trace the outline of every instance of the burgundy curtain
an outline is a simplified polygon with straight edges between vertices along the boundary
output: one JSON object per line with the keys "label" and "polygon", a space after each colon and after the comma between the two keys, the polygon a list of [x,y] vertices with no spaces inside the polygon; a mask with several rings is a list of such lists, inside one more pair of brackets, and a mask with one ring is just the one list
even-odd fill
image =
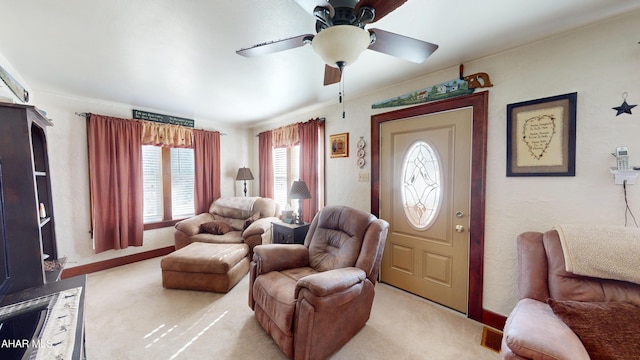
{"label": "burgundy curtain", "polygon": [[259,195],[262,197],[273,198],[274,184],[274,179],[272,153],[272,131],[266,131],[258,134],[259,140],[258,150],[259,152]]}
{"label": "burgundy curtain", "polygon": [[324,204],[323,200],[324,196],[320,183],[321,176],[317,173],[321,161],[324,162],[324,151],[320,151],[324,141],[319,141],[324,123],[318,120],[311,120],[307,122],[299,124],[300,156],[300,178],[306,183],[312,198],[302,201],[303,222],[311,222],[318,211]]}
{"label": "burgundy curtain", "polygon": [[143,184],[142,161],[142,122],[91,114],[88,121],[88,139],[89,155],[90,189],[93,235],[96,254],[111,249],[122,249],[131,246],[141,246],[143,239]]}
{"label": "burgundy curtain", "polygon": [[211,203],[221,195],[220,184],[220,133],[216,131],[197,130],[193,130],[194,143],[195,181],[194,194],[195,192],[195,208],[196,214],[207,212]]}

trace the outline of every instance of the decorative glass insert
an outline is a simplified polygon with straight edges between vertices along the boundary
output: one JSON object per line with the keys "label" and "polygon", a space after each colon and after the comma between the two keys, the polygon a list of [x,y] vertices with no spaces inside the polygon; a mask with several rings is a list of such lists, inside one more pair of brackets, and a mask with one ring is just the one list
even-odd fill
{"label": "decorative glass insert", "polygon": [[439,159],[433,148],[426,142],[420,141],[413,144],[406,153],[404,157],[401,175],[401,195],[402,203],[405,215],[411,226],[419,230],[423,230],[431,226],[438,212],[440,206],[441,192],[441,176]]}

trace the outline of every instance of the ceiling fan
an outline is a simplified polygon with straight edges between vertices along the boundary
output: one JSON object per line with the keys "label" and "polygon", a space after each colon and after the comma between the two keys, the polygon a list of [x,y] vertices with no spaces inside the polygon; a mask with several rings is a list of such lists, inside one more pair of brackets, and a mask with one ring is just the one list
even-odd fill
{"label": "ceiling fan", "polygon": [[420,64],[437,49],[438,45],[378,29],[365,30],[365,26],[384,17],[406,2],[408,0],[295,0],[300,6],[312,14],[316,20],[316,35],[306,34],[286,39],[258,44],[251,47],[238,50],[237,54],[247,57],[253,57],[282,51],[310,44],[326,63],[324,81],[324,85],[340,82],[343,68],[353,63],[364,50],[368,49]]}

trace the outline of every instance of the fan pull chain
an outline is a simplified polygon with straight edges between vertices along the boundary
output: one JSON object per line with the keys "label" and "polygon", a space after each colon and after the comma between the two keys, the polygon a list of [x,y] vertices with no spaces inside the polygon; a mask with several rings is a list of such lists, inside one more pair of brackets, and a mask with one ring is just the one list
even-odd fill
{"label": "fan pull chain", "polygon": [[346,62],[342,61],[337,61],[336,65],[340,71],[339,95],[339,101],[342,105],[342,117],[344,120],[345,116],[345,109],[344,88],[344,69],[347,65]]}
{"label": "fan pull chain", "polygon": [[342,118],[344,119],[346,115],[345,108],[345,104],[346,100],[344,96],[344,67],[340,69],[340,83],[339,88],[340,86],[339,96],[339,100],[342,105]]}

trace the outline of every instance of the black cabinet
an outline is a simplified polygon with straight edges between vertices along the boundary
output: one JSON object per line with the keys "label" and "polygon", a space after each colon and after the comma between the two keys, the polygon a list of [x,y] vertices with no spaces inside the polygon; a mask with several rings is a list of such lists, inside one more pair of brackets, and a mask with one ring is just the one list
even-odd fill
{"label": "black cabinet", "polygon": [[[73,334],[69,335],[69,339],[73,339],[74,343],[71,359],[74,360],[86,359],[85,344],[84,337],[85,333],[84,322],[84,308],[86,284],[86,275],[82,275],[30,288],[7,295],[0,303],[0,306],[6,307],[16,306],[19,312],[21,306],[29,306],[28,303],[36,300],[72,289],[80,288],[80,297],[78,307],[65,313],[66,316],[71,313],[75,313],[75,328],[68,327],[63,331],[73,331]],[[32,340],[39,340],[44,344],[51,344],[51,339],[39,337],[43,334],[38,334],[38,338]],[[54,326],[56,319],[51,316],[46,321],[48,326]],[[31,339],[32,333],[29,337],[21,338],[18,341]]]}
{"label": "black cabinet", "polygon": [[300,224],[289,224],[282,222],[272,223],[273,243],[284,244],[303,244],[306,236],[309,229],[309,223],[298,225]]}
{"label": "black cabinet", "polygon": [[[55,235],[55,227],[48,158],[46,128],[53,123],[33,106],[0,103],[0,160],[2,164],[4,207],[9,268],[11,278],[9,292],[13,292],[57,280],[59,272],[54,274],[45,273],[44,259],[57,260],[57,251]],[[44,206],[44,213],[39,210]]]}

